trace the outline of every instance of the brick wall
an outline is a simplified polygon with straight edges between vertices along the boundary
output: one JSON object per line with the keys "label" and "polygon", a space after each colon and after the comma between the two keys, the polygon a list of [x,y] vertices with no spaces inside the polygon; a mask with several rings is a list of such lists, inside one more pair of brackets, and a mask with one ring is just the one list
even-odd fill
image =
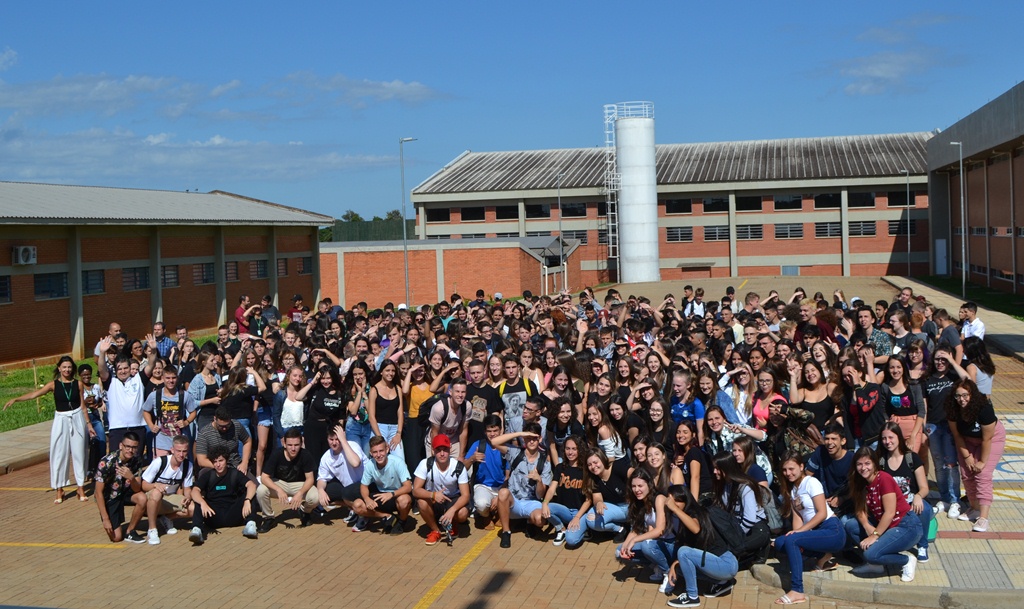
{"label": "brick wall", "polygon": [[[388,301],[398,304],[405,301],[404,263],[402,250],[382,252],[345,252],[344,271],[346,294],[346,308],[359,301],[382,304]],[[435,251],[409,250],[410,299],[417,304],[437,302],[437,271]]]}

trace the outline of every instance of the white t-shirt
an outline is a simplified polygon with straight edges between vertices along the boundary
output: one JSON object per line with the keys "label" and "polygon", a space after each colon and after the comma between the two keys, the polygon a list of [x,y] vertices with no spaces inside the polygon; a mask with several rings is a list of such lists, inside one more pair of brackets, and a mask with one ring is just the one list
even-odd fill
{"label": "white t-shirt", "polygon": [[141,427],[145,424],[142,412],[144,390],[141,371],[123,383],[114,375],[107,391],[107,409],[109,429],[120,429],[132,427]]}
{"label": "white t-shirt", "polygon": [[[813,498],[819,495],[824,495],[824,490],[820,481],[811,476],[804,476],[800,484],[795,488],[791,490],[791,496],[793,504],[793,508],[799,515],[802,521],[806,523],[813,519],[816,514]],[[825,505],[826,515],[826,519],[832,517],[833,513],[826,501]]]}
{"label": "white t-shirt", "polygon": [[[194,466],[186,460],[177,468],[174,468],[171,463],[171,457],[166,458],[166,466],[161,469],[160,466],[164,458],[158,458],[154,459],[142,474],[142,479],[150,483],[159,483],[168,485],[166,493],[168,495],[177,493],[180,486],[193,487],[194,470]],[[183,478],[183,466],[187,463],[188,475]]]}
{"label": "white t-shirt", "polygon": [[448,497],[453,498],[460,494],[459,485],[464,483],[468,485],[469,479],[467,469],[463,466],[460,473],[456,476],[458,462],[455,458],[450,459],[447,471],[442,471],[435,459],[429,473],[426,468],[428,459],[421,460],[414,473],[414,477],[425,481],[424,488],[430,492],[441,491]]}
{"label": "white t-shirt", "polygon": [[347,445],[359,456],[360,465],[354,468],[349,465],[344,450],[340,451],[336,456],[329,448],[321,458],[316,479],[329,481],[336,478],[342,485],[347,486],[355,483],[359,483],[362,478],[364,469],[367,459],[360,446],[357,442],[349,440]]}

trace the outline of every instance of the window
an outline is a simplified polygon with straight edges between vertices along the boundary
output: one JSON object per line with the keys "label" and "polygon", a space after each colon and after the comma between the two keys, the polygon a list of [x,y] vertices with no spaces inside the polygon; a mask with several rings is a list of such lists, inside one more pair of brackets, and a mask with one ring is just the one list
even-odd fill
{"label": "window", "polygon": [[[891,236],[908,236],[907,227],[907,220],[894,220],[892,221],[888,221],[888,234]],[[916,235],[916,220],[911,219],[909,222],[909,235]]]}
{"label": "window", "polygon": [[571,231],[563,231],[563,237],[568,240],[569,239],[574,239],[579,241],[581,245],[588,245],[588,230],[573,230]]}
{"label": "window", "polygon": [[514,238],[519,236],[519,232],[504,232],[495,234],[496,238]]}
{"label": "window", "polygon": [[666,231],[666,239],[668,243],[693,242],[693,227],[668,227]]}
{"label": "window", "polygon": [[288,260],[285,258],[277,258],[277,275],[280,277],[288,275]]}
{"label": "window", "polygon": [[850,192],[848,195],[848,208],[875,208],[875,194],[872,192]]}
{"label": "window", "polygon": [[150,280],[149,267],[135,267],[122,269],[122,286],[124,291],[141,290],[150,289]]}
{"label": "window", "polygon": [[608,245],[608,233],[607,229],[602,229],[597,231],[598,241],[598,245]]}
{"label": "window", "polygon": [[230,282],[234,282],[239,280],[238,265],[238,261],[229,261],[225,263],[225,281]]}
{"label": "window", "polygon": [[704,213],[723,213],[728,211],[729,197],[711,197],[703,199],[703,209]]}
{"label": "window", "polygon": [[741,212],[762,211],[762,205],[763,201],[761,196],[736,196],[736,211]]}
{"label": "window", "polygon": [[526,234],[527,237],[544,237],[551,236],[551,231],[527,231]]}
{"label": "window", "polygon": [[888,203],[887,204],[888,207],[910,207],[914,206],[917,193],[912,191],[910,196],[909,205],[908,202],[906,190],[900,190],[898,191],[889,191],[887,194]]}
{"label": "window", "polygon": [[776,240],[787,239],[803,239],[803,223],[787,223],[785,224],[774,224],[774,237]]}
{"label": "window", "polygon": [[487,234],[483,233],[473,233],[469,234],[462,234],[461,237],[463,239],[472,239],[485,238]]}
{"label": "window", "polygon": [[60,298],[68,297],[68,286],[67,273],[48,273],[34,275],[34,291],[36,300]]}
{"label": "window", "polygon": [[750,224],[748,225],[737,225],[736,230],[737,236],[737,240],[761,240],[763,237],[763,225],[759,224]]}
{"label": "window", "polygon": [[666,214],[688,214],[692,213],[692,199],[672,199],[665,201]]}
{"label": "window", "polygon": [[822,193],[814,196],[814,209],[837,209],[841,207],[841,193]]}
{"label": "window", "polygon": [[597,213],[598,217],[603,217],[607,216],[607,201],[600,201],[597,205]]}
{"label": "window", "polygon": [[425,210],[427,222],[450,222],[450,209],[446,208],[429,208]]}
{"label": "window", "polygon": [[855,236],[859,236],[863,237],[876,235],[876,225],[875,221],[851,221],[849,224],[849,234],[851,237]]}
{"label": "window", "polygon": [[313,273],[312,256],[305,256],[298,259],[299,262],[298,267],[298,275],[308,275]]}
{"label": "window", "polygon": [[1014,280],[1014,276],[1011,272],[1003,270],[993,268],[991,271],[991,276],[995,279],[1003,280],[1012,282]]}
{"label": "window", "polygon": [[527,219],[549,218],[551,214],[551,206],[548,204],[527,204],[525,207],[525,215]]}
{"label": "window", "polygon": [[961,226],[955,226],[953,230],[953,234],[957,236],[959,236],[963,234],[963,227]]}
{"label": "window", "polygon": [[518,220],[519,216],[518,205],[500,205],[495,207],[495,220]]}
{"label": "window", "polygon": [[[1017,236],[1020,237],[1024,237],[1024,226],[1020,227],[1017,227]],[[959,234],[959,233],[960,232],[956,233]]]}
{"label": "window", "polygon": [[704,242],[719,241],[729,241],[729,229],[728,225],[721,225],[717,226],[704,226]]}
{"label": "window", "polygon": [[587,210],[586,203],[581,202],[567,203],[561,203],[562,217],[586,217]]}
{"label": "window", "polygon": [[179,286],[179,270],[177,265],[167,265],[161,267],[161,286],[164,288],[171,288]]}
{"label": "window", "polygon": [[215,281],[214,268],[214,264],[212,263],[201,263],[193,265],[193,285],[200,285],[213,284]]}
{"label": "window", "polygon": [[465,207],[461,208],[461,222],[480,221],[485,221],[485,208],[481,206],[479,207]]}
{"label": "window", "polygon": [[803,195],[795,194],[793,195],[776,195],[773,197],[774,201],[774,211],[785,211],[802,210]]}
{"label": "window", "polygon": [[986,236],[987,232],[985,227],[980,227],[974,226],[976,227],[970,227],[970,236]]}
{"label": "window", "polygon": [[268,264],[266,260],[257,260],[249,262],[250,279],[256,280],[257,279],[268,279]]}
{"label": "window", "polygon": [[12,303],[12,299],[11,276],[5,275],[0,277],[0,304]]}
{"label": "window", "polygon": [[[448,235],[428,235],[427,238],[429,240],[450,240],[452,236]],[[301,272],[300,270],[300,274],[302,274]]]}
{"label": "window", "polygon": [[82,272],[82,284],[83,294],[87,295],[92,294],[100,294],[105,292],[105,274],[103,270],[88,270]]}
{"label": "window", "polygon": [[841,237],[841,226],[839,222],[815,222],[815,238]]}

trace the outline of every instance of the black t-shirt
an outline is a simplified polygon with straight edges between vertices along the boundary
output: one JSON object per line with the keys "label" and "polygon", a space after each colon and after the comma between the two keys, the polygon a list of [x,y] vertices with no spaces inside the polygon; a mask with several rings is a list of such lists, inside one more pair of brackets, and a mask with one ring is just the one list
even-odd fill
{"label": "black t-shirt", "polygon": [[948,373],[943,375],[931,375],[923,380],[923,387],[927,408],[927,423],[936,424],[947,420],[945,404],[957,379]]}
{"label": "black t-shirt", "polygon": [[345,400],[341,392],[336,391],[332,394],[321,388],[317,388],[314,393],[310,404],[310,418],[322,422],[334,425],[348,412],[344,409],[345,405]]}
{"label": "black t-shirt", "polygon": [[976,422],[972,423],[957,421],[957,429],[962,437],[968,437],[978,439],[982,439],[982,426],[996,423],[997,419],[991,401],[987,401],[979,410]]}
{"label": "black t-shirt", "polygon": [[565,427],[561,426],[556,419],[549,419],[547,423],[546,433],[547,441],[555,443],[558,447],[560,455],[565,442],[568,437],[573,435],[585,437],[585,431],[583,426],[574,416]]}
{"label": "black t-shirt", "polygon": [[205,468],[199,475],[195,487],[199,489],[206,501],[215,511],[223,506],[230,506],[240,497],[245,496],[247,478],[233,467],[228,467],[223,476],[218,476],[213,468]]}
{"label": "black t-shirt", "polygon": [[608,481],[603,481],[599,477],[594,479],[594,493],[601,493],[604,503],[621,504],[626,504],[629,485],[628,477],[629,467],[628,459],[620,459],[613,462],[610,467],[611,473]]}
{"label": "black t-shirt", "polygon": [[251,418],[253,414],[253,398],[257,395],[258,391],[256,387],[247,385],[241,390],[228,395],[222,398],[220,406],[224,406],[229,410],[231,418],[235,420],[247,420]]}
{"label": "black t-shirt", "polygon": [[905,498],[908,498],[911,493],[916,494],[920,491],[915,474],[916,469],[924,465],[916,453],[909,452],[901,459],[898,467],[892,469],[889,465],[889,459],[885,457],[880,458],[880,470],[890,474],[899,486]]}
{"label": "black t-shirt", "polygon": [[466,402],[470,408],[470,414],[468,422],[468,445],[485,439],[485,428],[483,421],[486,416],[492,414],[498,415],[503,411],[504,405],[498,397],[496,389],[491,386],[485,385],[479,388],[471,384],[467,386]]}
{"label": "black t-shirt", "polygon": [[285,449],[281,448],[275,451],[264,465],[263,471],[276,481],[291,482],[305,482],[306,474],[315,472],[317,465],[316,461],[309,451],[301,448],[295,459],[289,461],[285,455]]}
{"label": "black t-shirt", "polygon": [[579,509],[582,505],[585,498],[583,491],[583,472],[581,468],[571,466],[565,463],[560,463],[553,472],[553,479],[559,484],[554,498],[555,502],[571,509]]}
{"label": "black t-shirt", "polygon": [[691,479],[690,480],[691,469],[695,461],[700,464],[699,483],[700,487],[699,489],[700,493],[711,491],[713,487],[713,481],[711,467],[703,450],[696,446],[691,446],[685,454],[682,469],[684,476],[684,482],[689,486]]}

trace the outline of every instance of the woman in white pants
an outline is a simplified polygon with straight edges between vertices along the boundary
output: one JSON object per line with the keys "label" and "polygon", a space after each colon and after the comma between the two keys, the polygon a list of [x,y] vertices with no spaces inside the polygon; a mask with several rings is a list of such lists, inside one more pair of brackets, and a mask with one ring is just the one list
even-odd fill
{"label": "woman in white pants", "polygon": [[75,378],[75,361],[69,356],[62,356],[54,372],[54,380],[34,391],[12,399],[4,407],[4,411],[15,403],[37,398],[51,392],[54,396],[55,412],[50,441],[50,467],[51,487],[58,493],[54,503],[59,505],[64,499],[64,488],[70,484],[68,477],[68,461],[70,456],[75,476],[78,500],[87,501],[84,488],[86,473],[86,464],[89,438],[95,435],[81,398],[85,390],[80,381]]}

